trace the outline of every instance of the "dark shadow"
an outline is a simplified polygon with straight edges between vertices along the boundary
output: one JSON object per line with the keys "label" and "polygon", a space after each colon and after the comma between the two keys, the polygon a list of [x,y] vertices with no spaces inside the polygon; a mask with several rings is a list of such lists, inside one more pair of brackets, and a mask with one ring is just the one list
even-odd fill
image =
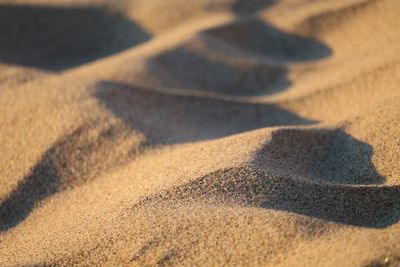
{"label": "dark shadow", "polygon": [[247,62],[243,62],[240,64],[227,61],[223,61],[216,58],[210,58],[193,50],[181,47],[173,50],[168,51],[152,59],[149,68],[151,74],[155,75],[158,83],[156,86],[183,88],[196,91],[205,91],[238,96],[250,96],[272,94],[284,89],[292,85],[286,76],[287,70],[283,66],[263,63]]}
{"label": "dark shadow", "polygon": [[35,166],[30,175],[23,180],[17,187],[0,205],[0,231],[5,231],[16,226],[27,217],[38,202],[57,192],[60,186],[60,180],[57,168],[54,163],[51,151],[50,151],[45,154],[40,162]]}
{"label": "dark shadow", "polygon": [[148,40],[150,36],[139,26],[124,17],[101,8],[89,7],[58,7],[15,5],[0,5],[0,62],[46,69],[56,71],[62,70],[119,52]]}
{"label": "dark shadow", "polygon": [[158,238],[151,239],[151,240],[142,245],[140,249],[132,256],[130,261],[137,261],[142,257],[150,250],[157,246],[160,242],[161,240],[158,236]]}
{"label": "dark shadow", "polygon": [[37,205],[43,200],[61,191],[84,183],[95,177],[104,170],[114,168],[125,163],[135,155],[136,151],[139,147],[132,147],[129,142],[124,142],[131,133],[130,129],[124,129],[124,125],[112,125],[99,130],[100,134],[95,134],[98,125],[94,124],[89,124],[81,127],[70,134],[62,138],[49,149],[31,171],[8,196],[0,205],[0,232],[13,228],[27,218],[32,210]]}
{"label": "dark shadow", "polygon": [[385,254],[379,257],[372,260],[370,260],[359,266],[364,267],[396,267],[400,266],[400,255],[396,253],[396,254],[389,253],[388,255],[387,252]]}
{"label": "dark shadow", "polygon": [[252,14],[257,12],[270,6],[276,3],[276,0],[251,0],[253,1],[245,0],[237,0],[232,6],[232,11],[240,15]]}
{"label": "dark shadow", "polygon": [[359,226],[370,227],[385,227],[397,222],[400,218],[400,186],[392,186],[384,185],[386,179],[380,175],[371,161],[374,149],[368,144],[358,140],[340,130],[316,129],[303,130],[299,129],[282,129],[274,133],[271,140],[258,152],[253,162],[255,167],[269,173],[283,177],[282,181],[278,181],[275,185],[273,196],[262,203],[263,207],[283,210],[332,221]]}
{"label": "dark shadow", "polygon": [[[262,147],[249,165],[217,171],[194,180],[186,184],[169,189],[141,200],[134,205],[133,209],[151,207],[157,211],[157,205],[163,206],[167,203],[176,203],[196,201],[203,201],[232,204],[286,211],[334,222],[351,225],[375,228],[384,228],[397,222],[400,218],[400,186],[383,185],[384,178],[379,175],[371,162],[372,149],[369,145],[359,141],[339,130],[317,129],[302,130],[296,129],[282,129],[275,132],[271,140]],[[325,175],[316,179],[307,175],[316,175],[323,168],[331,168],[326,171]],[[348,173],[351,163],[360,168],[360,173]],[[309,170],[313,166],[317,168],[316,174]],[[291,152],[292,146],[294,155],[286,154]],[[305,165],[301,167],[303,156]],[[287,162],[282,160],[287,157]],[[337,147],[332,143],[338,143]]]}
{"label": "dark shadow", "polygon": [[321,59],[330,56],[333,52],[328,46],[316,39],[306,36],[302,36],[294,33],[284,32],[271,25],[266,21],[257,17],[256,13],[275,4],[276,0],[256,0],[252,1],[242,0],[238,0],[232,6],[232,11],[237,15],[238,19],[231,23],[208,30],[206,33],[232,45],[268,58],[282,62],[292,62],[314,60]]}
{"label": "dark shadow", "polygon": [[350,225],[374,228],[384,228],[398,222],[400,218],[400,186],[396,185],[392,186],[381,185],[377,186],[363,185],[362,186],[330,184],[310,184],[303,181],[299,181],[288,179],[279,182],[274,190],[277,190],[276,196],[261,205],[263,208],[282,210],[326,220]]}
{"label": "dark shadow", "polygon": [[279,62],[296,62],[323,59],[331,55],[332,51],[328,46],[313,38],[305,37],[291,33],[284,32],[268,24],[264,21],[256,18],[249,18],[236,21],[232,23],[209,30],[206,32],[212,36],[239,48]]}
{"label": "dark shadow", "polygon": [[350,184],[354,185],[377,184],[382,184],[385,180],[376,170],[371,160],[374,151],[370,145],[357,140],[340,130],[312,129],[284,129],[274,132],[272,138],[259,152],[253,163],[259,168],[263,169],[284,175],[289,173],[292,177],[299,177],[306,180],[325,181],[331,183]]}
{"label": "dark shadow", "polygon": [[166,51],[152,58],[148,62],[145,76],[150,86],[155,87],[161,86],[163,87],[180,88],[190,91],[202,91],[235,96],[258,96],[275,94],[288,88],[292,84],[287,76],[287,63],[315,60],[326,58],[332,54],[331,49],[319,40],[310,37],[283,31],[269,24],[255,15],[256,12],[272,5],[276,1],[266,0],[245,1],[239,0],[232,5],[232,11],[238,16],[233,22],[204,31],[197,35],[201,44],[199,48],[197,44],[187,43],[171,50]]}
{"label": "dark shadow", "polygon": [[283,125],[304,125],[314,123],[313,121],[303,119],[291,113],[271,104],[264,104],[239,102],[199,96],[180,95],[143,89],[127,85],[110,82],[104,82],[97,85],[95,95],[105,107],[135,130],[144,133],[152,144],[160,144],[189,142],[217,138],[264,127]]}

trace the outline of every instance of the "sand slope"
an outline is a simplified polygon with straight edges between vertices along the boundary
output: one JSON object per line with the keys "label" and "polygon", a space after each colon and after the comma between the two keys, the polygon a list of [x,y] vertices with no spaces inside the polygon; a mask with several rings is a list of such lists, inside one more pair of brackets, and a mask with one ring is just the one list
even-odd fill
{"label": "sand slope", "polygon": [[252,1],[218,0],[182,1],[25,0],[11,1],[1,0],[0,5],[0,207],[0,266],[151,266],[156,265],[211,266],[400,266],[400,59],[399,1],[394,0],[316,1],[312,0]]}

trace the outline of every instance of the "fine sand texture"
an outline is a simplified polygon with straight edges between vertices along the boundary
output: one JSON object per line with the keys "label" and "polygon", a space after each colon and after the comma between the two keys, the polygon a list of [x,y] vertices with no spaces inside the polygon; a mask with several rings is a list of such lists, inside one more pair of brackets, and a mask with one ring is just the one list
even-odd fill
{"label": "fine sand texture", "polygon": [[400,0],[198,0],[0,0],[0,266],[362,266],[400,266]]}

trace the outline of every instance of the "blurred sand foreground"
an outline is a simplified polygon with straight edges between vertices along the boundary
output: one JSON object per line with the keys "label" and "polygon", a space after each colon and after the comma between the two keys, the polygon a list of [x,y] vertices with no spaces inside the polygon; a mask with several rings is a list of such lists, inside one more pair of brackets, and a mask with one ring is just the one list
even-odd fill
{"label": "blurred sand foreground", "polygon": [[222,266],[400,266],[400,0],[365,1],[305,0],[190,0],[84,0],[0,0],[0,266],[141,266],[145,265]]}

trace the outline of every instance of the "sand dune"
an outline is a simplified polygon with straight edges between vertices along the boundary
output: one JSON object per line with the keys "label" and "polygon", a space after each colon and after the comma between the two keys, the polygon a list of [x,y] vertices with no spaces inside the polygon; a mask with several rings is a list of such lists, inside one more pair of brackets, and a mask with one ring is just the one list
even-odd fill
{"label": "sand dune", "polygon": [[399,230],[400,208],[400,32],[397,28],[400,3],[395,0],[373,0],[326,1],[304,0],[261,1],[223,0],[214,1],[76,0],[0,0],[0,266],[151,266],[156,265],[203,266],[398,266],[400,262]]}

